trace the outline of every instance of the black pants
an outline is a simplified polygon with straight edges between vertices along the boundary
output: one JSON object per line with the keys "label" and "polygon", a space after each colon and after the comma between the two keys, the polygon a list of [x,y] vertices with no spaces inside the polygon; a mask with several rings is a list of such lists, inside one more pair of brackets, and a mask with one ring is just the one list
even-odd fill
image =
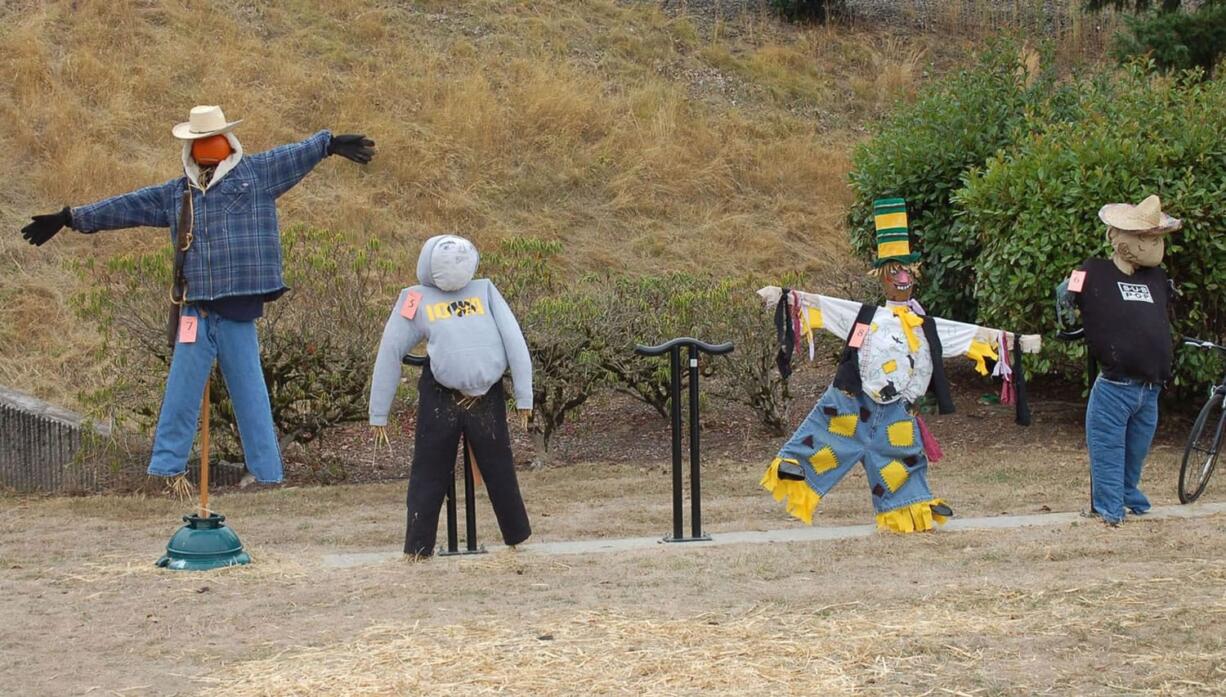
{"label": "black pants", "polygon": [[519,544],[530,536],[531,529],[515,473],[506,418],[505,397],[501,382],[495,384],[488,393],[466,409],[456,402],[462,395],[437,384],[428,365],[423,367],[419,383],[419,406],[416,425],[414,453],[407,497],[406,554],[429,555],[434,551],[440,511],[450,484],[454,478],[460,434],[465,435],[481,472],[505,543],[509,545]]}

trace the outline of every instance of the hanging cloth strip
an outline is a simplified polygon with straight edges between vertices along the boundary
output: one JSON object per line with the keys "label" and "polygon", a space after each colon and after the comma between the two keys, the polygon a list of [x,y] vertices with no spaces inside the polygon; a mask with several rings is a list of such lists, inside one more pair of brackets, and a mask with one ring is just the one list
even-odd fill
{"label": "hanging cloth strip", "polygon": [[1005,405],[1016,405],[1016,392],[1013,373],[1008,345],[1007,335],[1002,331],[999,337],[1000,346],[999,359],[993,372],[993,377],[1000,377],[1002,381],[1000,396],[1000,404]]}
{"label": "hanging cloth strip", "polygon": [[907,306],[901,305],[890,306],[890,309],[893,313],[899,319],[905,334],[908,344],[909,351],[913,353],[919,350],[919,340],[915,330],[923,324],[923,319],[917,315]]}
{"label": "hanging cloth strip", "polygon": [[933,435],[927,427],[922,417],[916,414],[915,420],[920,432],[921,439],[925,453],[929,462],[934,464],[943,458],[943,452],[939,444]]}
{"label": "hanging cloth strip", "polygon": [[800,297],[796,291],[792,291],[790,301],[790,316],[792,323],[794,341],[793,352],[800,352],[803,347],[803,342],[802,315],[803,309]]}
{"label": "hanging cloth strip", "polygon": [[781,377],[785,380],[789,378],[792,372],[791,362],[795,344],[794,328],[791,319],[791,310],[788,305],[793,293],[787,288],[783,288],[776,307],[774,321],[777,335],[778,351],[776,357],[776,365]]}

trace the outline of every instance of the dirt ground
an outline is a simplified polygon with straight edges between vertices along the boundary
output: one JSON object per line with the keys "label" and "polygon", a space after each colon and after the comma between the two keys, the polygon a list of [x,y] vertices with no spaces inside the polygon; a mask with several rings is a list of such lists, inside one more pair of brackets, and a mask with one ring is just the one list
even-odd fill
{"label": "dirt ground", "polygon": [[[836,541],[704,548],[686,545],[625,553],[550,557],[501,551],[478,557],[333,568],[322,563],[328,553],[398,550],[403,532],[404,481],[225,493],[214,498],[256,559],[250,566],[204,573],[167,572],[152,566],[188,505],[161,497],[0,498],[0,691],[20,695],[654,694],[1226,694],[1226,516],[1161,521],[1130,518],[1118,531],[1094,523],[992,532],[945,532]],[[935,490],[963,516],[1077,510],[1087,494],[1086,460],[1072,403],[1037,403],[1035,431],[1016,428],[1006,408],[965,404],[958,415],[933,421],[948,456],[929,474]],[[666,442],[645,434],[655,449],[639,465],[592,460],[520,473],[538,541],[665,534],[671,521]],[[798,526],[756,484],[770,454],[766,440],[712,438],[703,482],[705,523],[710,533]],[[854,473],[821,504],[815,525],[868,524],[872,512],[862,473]],[[1169,438],[1158,444],[1145,475],[1154,504],[1174,504],[1179,450]],[[482,542],[498,542],[483,495],[478,512]],[[1226,487],[1211,484],[1206,500],[1226,499]]]}

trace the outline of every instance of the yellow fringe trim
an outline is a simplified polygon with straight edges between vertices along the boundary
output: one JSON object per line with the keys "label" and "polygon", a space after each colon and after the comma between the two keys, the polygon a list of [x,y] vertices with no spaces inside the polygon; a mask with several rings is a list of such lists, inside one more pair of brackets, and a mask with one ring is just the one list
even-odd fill
{"label": "yellow fringe trim", "polygon": [[894,510],[877,514],[876,518],[878,529],[904,533],[928,531],[945,522],[947,517],[934,514],[931,509],[932,505],[945,503],[940,498],[916,503]]}
{"label": "yellow fringe trim", "polygon": [[760,481],[761,486],[771,493],[775,500],[781,502],[787,498],[787,512],[807,524],[812,524],[813,515],[820,501],[820,495],[814,491],[805,481],[780,479],[778,475],[778,469],[783,459],[777,457],[773,460]]}

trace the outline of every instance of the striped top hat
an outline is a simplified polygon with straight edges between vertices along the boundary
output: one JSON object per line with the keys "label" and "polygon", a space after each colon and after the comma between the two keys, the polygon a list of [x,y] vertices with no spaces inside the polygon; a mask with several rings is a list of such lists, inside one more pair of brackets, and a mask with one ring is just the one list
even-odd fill
{"label": "striped top hat", "polygon": [[876,269],[889,262],[897,262],[905,264],[913,263],[919,259],[919,254],[911,251],[908,221],[905,199],[900,198],[887,198],[874,200],[873,208],[877,239],[877,259],[873,265]]}

